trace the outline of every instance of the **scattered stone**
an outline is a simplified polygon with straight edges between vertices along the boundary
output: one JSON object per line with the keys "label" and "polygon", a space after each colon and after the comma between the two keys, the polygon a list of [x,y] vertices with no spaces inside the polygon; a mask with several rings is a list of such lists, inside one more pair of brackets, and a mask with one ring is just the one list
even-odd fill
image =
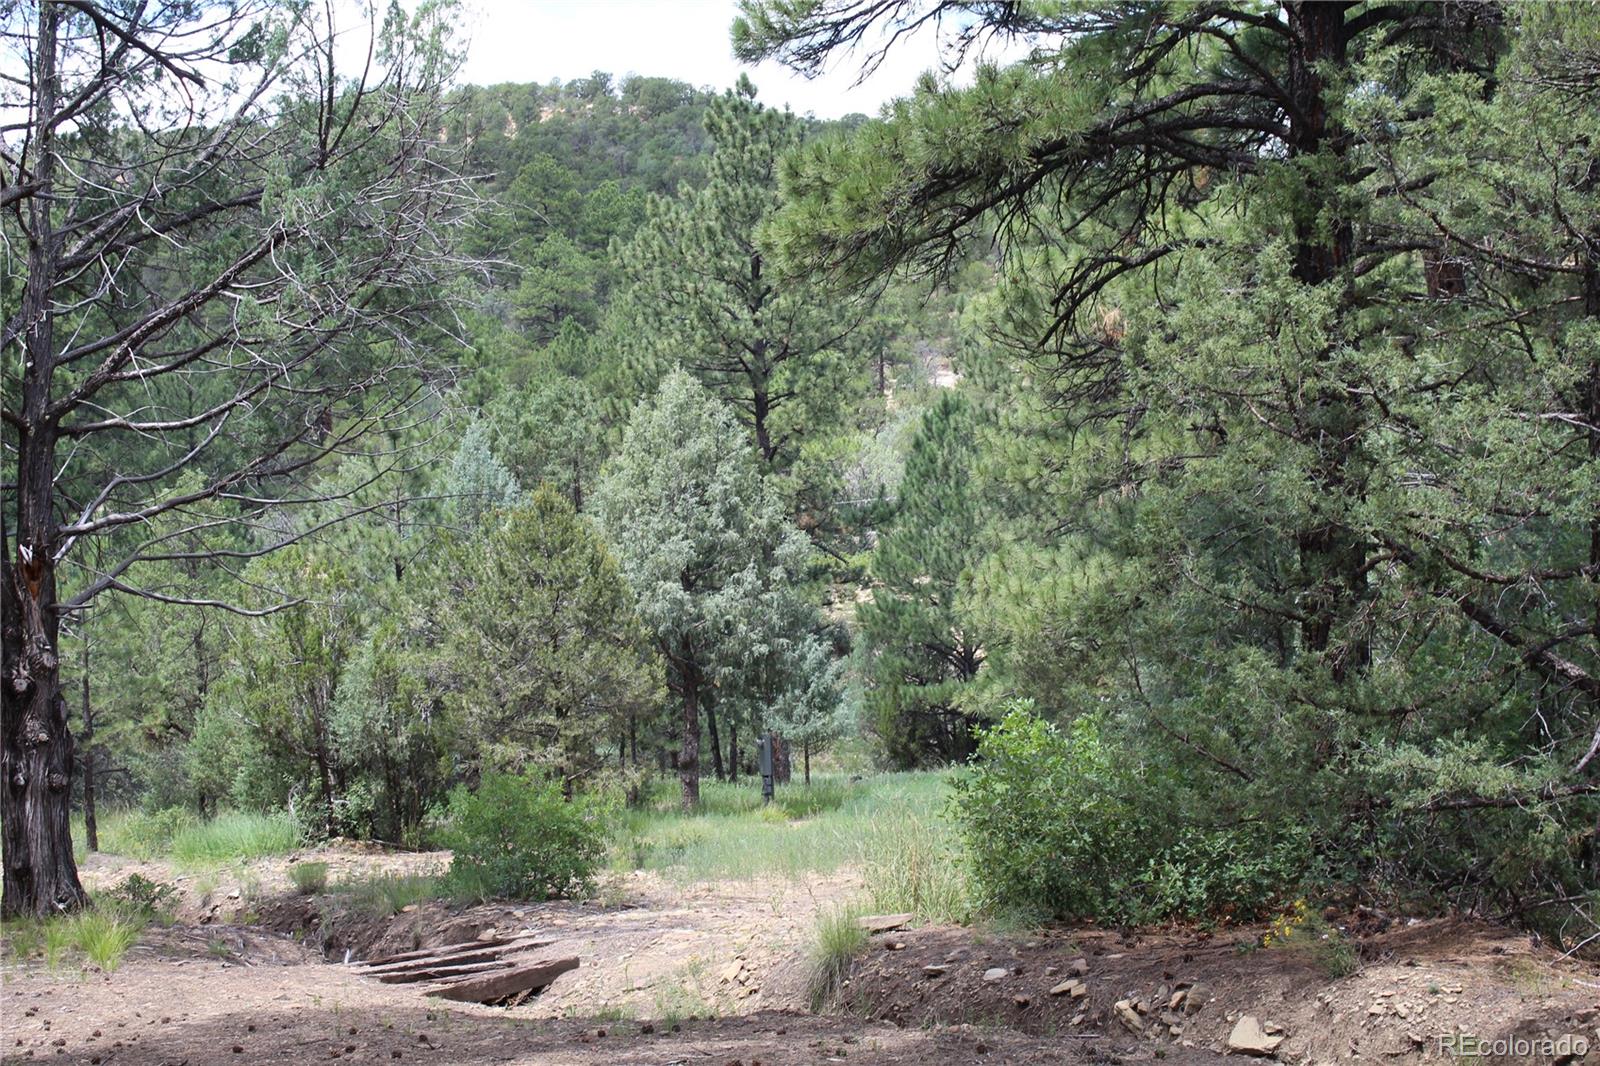
{"label": "scattered stone", "polygon": [[982,978],[984,982],[991,983],[1000,981],[1007,977],[1009,972],[1006,968],[1000,967],[994,967],[985,971]]}
{"label": "scattered stone", "polygon": [[1072,977],[1055,985],[1049,989],[1049,995],[1053,996],[1070,995],[1076,998],[1081,997],[1086,990],[1082,982]]}
{"label": "scattered stone", "polygon": [[1185,1013],[1191,1015],[1195,1014],[1210,1002],[1212,995],[1210,987],[1203,983],[1197,983],[1188,989],[1185,999],[1182,1005]]}
{"label": "scattered stone", "polygon": [[902,941],[890,941],[885,946],[888,951],[896,951],[903,950],[907,945]]}
{"label": "scattered stone", "polygon": [[1232,1052],[1261,1057],[1272,1057],[1285,1038],[1281,1035],[1268,1034],[1253,1015],[1243,1015],[1235,1025],[1227,1040],[1227,1049]]}
{"label": "scattered stone", "polygon": [[915,915],[909,913],[900,913],[896,914],[870,915],[857,917],[857,925],[871,934],[884,933],[902,928],[910,923]]}
{"label": "scattered stone", "polygon": [[1019,994],[1013,997],[1013,1002],[1018,1009],[1025,1009],[1031,1005],[1031,997]]}
{"label": "scattered stone", "polygon": [[1053,965],[1045,967],[1044,974],[1046,977],[1055,976],[1059,973],[1059,967]]}
{"label": "scattered stone", "polygon": [[738,979],[744,967],[743,961],[737,959],[725,966],[720,975],[720,979],[721,983],[730,983]]}
{"label": "scattered stone", "polygon": [[1081,977],[1087,975],[1089,968],[1086,958],[1080,957],[1071,961],[1068,965],[1068,972],[1074,976]]}
{"label": "scattered stone", "polygon": [[1144,1022],[1136,1010],[1132,1001],[1125,999],[1116,1002],[1113,1007],[1114,1013],[1120,1023],[1132,1033],[1141,1034],[1144,1029]]}
{"label": "scattered stone", "polygon": [[948,971],[948,966],[937,964],[929,964],[922,967],[922,972],[925,976],[932,977],[939,977],[945,975]]}
{"label": "scattered stone", "polygon": [[1188,995],[1188,991],[1184,989],[1180,989],[1172,993],[1168,1003],[1168,1010],[1178,1010],[1183,1004]]}

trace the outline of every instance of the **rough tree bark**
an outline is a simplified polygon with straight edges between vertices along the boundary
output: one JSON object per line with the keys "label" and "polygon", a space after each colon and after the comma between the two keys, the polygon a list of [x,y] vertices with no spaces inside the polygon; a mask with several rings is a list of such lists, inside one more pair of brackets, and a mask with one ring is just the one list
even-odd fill
{"label": "rough tree bark", "polygon": [[81,666],[82,722],[79,739],[83,750],[80,759],[83,776],[83,799],[86,847],[89,852],[98,852],[95,763],[97,754],[92,745],[94,734],[94,716],[90,698],[91,687],[90,676],[90,649],[87,633],[82,634]]}
{"label": "rough tree bark", "polygon": [[34,131],[40,161],[33,178],[41,193],[28,199],[27,281],[21,305],[23,363],[18,432],[15,549],[0,535],[0,587],[4,618],[0,650],[4,671],[0,708],[0,821],[3,825],[4,870],[0,914],[41,916],[82,907],[89,901],[77,873],[70,836],[69,811],[73,749],[60,682],[53,486],[58,428],[48,411],[55,363],[51,289],[61,243],[52,222],[55,121],[60,82],[57,67],[57,32],[64,10],[59,4],[42,4],[39,13],[35,78],[38,101]]}

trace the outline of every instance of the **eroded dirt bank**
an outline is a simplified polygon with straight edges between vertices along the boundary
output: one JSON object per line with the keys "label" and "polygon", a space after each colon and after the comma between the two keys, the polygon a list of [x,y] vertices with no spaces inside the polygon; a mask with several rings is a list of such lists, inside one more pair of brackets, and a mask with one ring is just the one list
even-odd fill
{"label": "eroded dirt bank", "polygon": [[[380,918],[336,897],[288,896],[283,869],[292,858],[253,866],[233,878],[187,879],[176,925],[151,929],[112,975],[8,962],[0,1002],[3,1061],[200,1065],[246,1062],[611,1063],[1038,1063],[1239,1061],[1248,1053],[1290,1064],[1450,1062],[1443,1037],[1465,1033],[1509,1054],[1469,1061],[1600,1063],[1600,975],[1509,930],[1466,921],[1393,922],[1352,939],[1354,972],[1332,977],[1327,958],[1314,949],[1254,948],[1260,929],[1125,934],[1080,928],[1011,937],[958,928],[904,928],[873,936],[843,990],[848,1013],[816,1017],[804,1012],[805,952],[818,911],[856,897],[860,887],[851,876],[682,886],[642,873],[608,885],[605,904],[492,905],[456,911],[434,900]],[[342,962],[391,952],[532,930],[582,962],[541,994],[510,1009],[429,1001],[413,986],[379,984]],[[439,856],[333,855],[353,871],[414,872],[440,868]],[[173,872],[146,863],[145,875],[171,880]],[[1578,1038],[1594,1050],[1562,1056]]]}

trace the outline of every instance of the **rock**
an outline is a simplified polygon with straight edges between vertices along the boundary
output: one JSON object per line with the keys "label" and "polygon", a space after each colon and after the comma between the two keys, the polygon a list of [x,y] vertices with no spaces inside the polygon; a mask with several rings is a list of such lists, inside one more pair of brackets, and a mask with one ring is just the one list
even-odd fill
{"label": "rock", "polygon": [[1019,994],[1013,997],[1013,1002],[1018,1009],[1026,1009],[1031,1003],[1031,997]]}
{"label": "rock", "polygon": [[1059,973],[1059,967],[1053,965],[1045,967],[1044,974],[1046,977],[1055,976]]}
{"label": "rock", "polygon": [[945,975],[948,971],[948,967],[944,965],[930,964],[923,967],[922,972],[925,976],[932,977],[939,977]]}
{"label": "rock", "polygon": [[911,922],[914,916],[910,913],[900,913],[896,914],[870,915],[857,917],[857,925],[871,934],[882,933],[902,928]]}
{"label": "rock", "polygon": [[1272,1035],[1265,1032],[1256,1018],[1251,1015],[1244,1015],[1236,1023],[1227,1040],[1227,1048],[1231,1052],[1261,1057],[1272,1057],[1285,1038],[1281,1035]]}
{"label": "rock", "polygon": [[1084,976],[1089,972],[1089,968],[1086,958],[1080,957],[1071,961],[1068,965],[1067,969],[1069,974],[1080,977]]}
{"label": "rock", "polygon": [[984,982],[992,983],[1002,980],[1008,976],[1009,972],[1006,968],[1000,967],[994,967],[985,971],[982,978]]}
{"label": "rock", "polygon": [[1115,1015],[1120,1023],[1132,1033],[1141,1034],[1144,1029],[1144,1023],[1130,1000],[1124,999],[1116,1002],[1113,1008]]}
{"label": "rock", "polygon": [[1052,996],[1071,995],[1076,998],[1083,994],[1084,987],[1082,982],[1074,978],[1060,982],[1050,988],[1048,994]]}
{"label": "rock", "polygon": [[1212,997],[1211,989],[1205,983],[1197,983],[1187,990],[1187,994],[1182,1005],[1185,1013],[1191,1015],[1198,1012],[1209,1003]]}
{"label": "rock", "polygon": [[720,974],[720,981],[723,983],[731,983],[737,979],[743,970],[745,964],[740,960],[735,960],[724,967]]}
{"label": "rock", "polygon": [[886,949],[890,951],[896,951],[903,950],[907,945],[902,941],[892,941],[885,944]]}
{"label": "rock", "polygon": [[1273,1020],[1269,1020],[1263,1024],[1262,1028],[1265,1033],[1269,1035],[1283,1035],[1285,1031],[1284,1027],[1278,1022]]}
{"label": "rock", "polygon": [[1168,1009],[1175,1011],[1181,1007],[1187,997],[1187,990],[1180,989],[1172,993],[1168,1003]]}

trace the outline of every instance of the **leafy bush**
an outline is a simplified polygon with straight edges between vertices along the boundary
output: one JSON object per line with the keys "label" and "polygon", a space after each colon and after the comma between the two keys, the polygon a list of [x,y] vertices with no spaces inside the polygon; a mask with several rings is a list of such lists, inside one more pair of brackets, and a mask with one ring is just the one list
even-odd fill
{"label": "leafy bush", "polygon": [[324,890],[328,882],[329,865],[325,862],[300,862],[289,867],[288,874],[297,892],[302,895],[314,895]]}
{"label": "leafy bush", "polygon": [[455,851],[448,880],[457,891],[474,897],[540,900],[580,896],[591,890],[594,874],[605,852],[609,829],[606,804],[589,797],[564,798],[559,783],[533,775],[487,774],[475,793],[458,787],[450,797],[450,842]]}
{"label": "leafy bush", "polygon": [[134,872],[108,892],[108,900],[120,908],[143,913],[152,919],[162,919],[171,915],[176,908],[179,892],[176,885],[146,878]]}
{"label": "leafy bush", "polygon": [[1299,833],[1254,821],[1221,827],[1188,826],[1169,802],[1179,790],[1115,752],[1104,740],[1098,718],[1082,716],[1063,731],[1035,717],[1025,703],[1012,709],[995,728],[980,731],[975,767],[955,784],[954,812],[970,858],[973,879],[988,907],[1049,917],[1089,918],[1122,922],[1150,922],[1174,917],[1247,919],[1261,914],[1298,890],[1306,879],[1311,847]]}

